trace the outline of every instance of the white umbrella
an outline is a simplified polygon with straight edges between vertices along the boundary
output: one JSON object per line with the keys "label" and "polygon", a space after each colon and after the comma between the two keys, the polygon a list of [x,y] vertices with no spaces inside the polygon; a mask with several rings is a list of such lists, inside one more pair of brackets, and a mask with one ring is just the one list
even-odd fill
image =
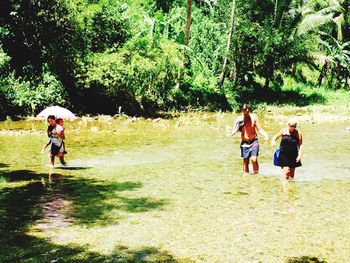
{"label": "white umbrella", "polygon": [[60,118],[70,120],[75,120],[76,118],[76,116],[69,110],[65,108],[58,106],[50,106],[41,111],[36,117],[42,119],[46,119],[49,115],[53,115],[57,118]]}

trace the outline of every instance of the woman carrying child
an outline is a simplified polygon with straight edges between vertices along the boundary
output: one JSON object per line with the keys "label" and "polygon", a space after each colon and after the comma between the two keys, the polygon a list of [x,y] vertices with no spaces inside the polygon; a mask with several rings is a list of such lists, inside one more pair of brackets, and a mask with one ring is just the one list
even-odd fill
{"label": "woman carrying child", "polygon": [[[48,130],[48,135],[50,139],[49,142],[51,144],[50,153],[50,166],[54,167],[54,160],[56,155],[59,159],[62,165],[67,165],[65,161],[64,160],[64,154],[65,150],[64,147],[64,143],[63,141],[65,138],[64,128],[56,122],[56,119],[54,115],[49,115],[47,120],[48,120],[49,125]],[[44,147],[45,149],[48,144]],[[62,118],[61,121],[63,122]]]}

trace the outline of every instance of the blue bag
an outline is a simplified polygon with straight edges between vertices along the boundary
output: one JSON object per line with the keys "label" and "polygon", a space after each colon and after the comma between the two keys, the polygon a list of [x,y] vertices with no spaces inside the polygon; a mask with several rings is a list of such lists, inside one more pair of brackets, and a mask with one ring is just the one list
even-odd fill
{"label": "blue bag", "polygon": [[273,162],[274,166],[278,166],[278,160],[280,152],[280,147],[277,147],[277,148],[274,154],[273,158]]}

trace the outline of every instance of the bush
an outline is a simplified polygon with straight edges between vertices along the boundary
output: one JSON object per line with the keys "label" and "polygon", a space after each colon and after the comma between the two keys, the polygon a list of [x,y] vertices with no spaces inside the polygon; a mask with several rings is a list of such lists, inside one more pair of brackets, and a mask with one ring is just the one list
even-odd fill
{"label": "bush", "polygon": [[[42,78],[36,86],[30,82],[15,77],[13,73],[4,78],[0,82],[1,88],[0,92],[2,105],[7,105],[2,109],[1,113],[2,117],[8,114],[12,115],[15,114],[22,114],[31,115],[33,114],[42,108],[49,105],[55,105],[57,104],[67,106],[68,102],[66,100],[67,95],[64,90],[62,85],[49,71],[42,74]],[[8,107],[12,112],[5,110],[3,110]]]}
{"label": "bush", "polygon": [[[139,109],[139,113],[153,113],[148,111],[165,110],[172,106],[173,99],[171,90],[176,87],[179,71],[182,65],[182,55],[178,48],[178,45],[169,40],[162,38],[140,37],[128,42],[125,47],[115,52],[110,53],[108,52],[93,54],[87,62],[79,76],[79,85],[84,93],[88,93],[92,92],[105,100],[109,104],[108,111],[116,111],[121,106],[127,114],[136,114],[135,110]],[[95,108],[95,113],[108,113],[105,108]],[[86,102],[89,104],[94,102]],[[138,107],[134,104],[137,103]]]}

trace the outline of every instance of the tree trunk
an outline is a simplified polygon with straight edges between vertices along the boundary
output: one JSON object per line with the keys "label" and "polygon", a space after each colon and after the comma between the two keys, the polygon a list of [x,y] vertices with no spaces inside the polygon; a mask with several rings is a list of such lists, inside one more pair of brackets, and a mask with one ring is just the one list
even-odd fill
{"label": "tree trunk", "polygon": [[324,78],[326,74],[328,67],[328,66],[327,62],[325,62],[321,70],[320,74],[318,78],[318,86],[320,87],[322,84]]}
{"label": "tree trunk", "polygon": [[271,69],[268,69],[268,72],[265,79],[264,88],[267,89],[269,88],[269,85],[271,80],[273,76],[273,70],[274,72],[273,68],[269,68]]}
{"label": "tree trunk", "polygon": [[298,64],[294,63],[292,65],[292,75],[294,79],[296,75],[297,65]]}
{"label": "tree trunk", "polygon": [[187,46],[189,46],[190,28],[191,26],[191,8],[192,0],[187,0],[187,18],[186,27],[185,44]]}
{"label": "tree trunk", "polygon": [[230,21],[230,28],[225,53],[222,69],[222,72],[220,78],[221,78],[220,83],[220,88],[222,87],[225,79],[225,73],[227,64],[229,49],[230,51],[231,41],[232,35],[235,27],[235,23],[234,17],[236,6],[236,0],[232,0],[231,16]]}
{"label": "tree trunk", "polygon": [[[185,42],[185,46],[189,46],[190,31],[191,23],[191,10],[192,0],[187,0],[187,18],[186,23]],[[186,67],[188,59],[186,49],[184,49],[184,65],[182,66],[180,66],[178,74],[178,80],[176,84],[176,87],[179,88],[180,86],[180,81],[182,77],[183,67]]]}

